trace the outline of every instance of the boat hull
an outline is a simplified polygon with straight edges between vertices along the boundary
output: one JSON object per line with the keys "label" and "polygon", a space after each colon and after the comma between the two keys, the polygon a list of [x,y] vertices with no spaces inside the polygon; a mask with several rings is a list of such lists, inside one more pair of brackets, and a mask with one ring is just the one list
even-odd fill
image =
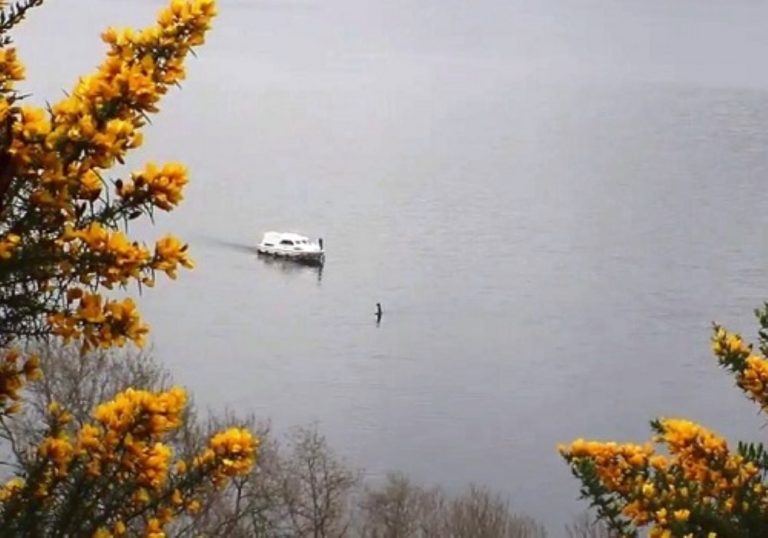
{"label": "boat hull", "polygon": [[323,251],[317,252],[308,252],[286,251],[278,249],[264,248],[260,246],[257,251],[260,256],[265,256],[285,259],[299,263],[309,265],[322,265],[325,259],[325,255]]}

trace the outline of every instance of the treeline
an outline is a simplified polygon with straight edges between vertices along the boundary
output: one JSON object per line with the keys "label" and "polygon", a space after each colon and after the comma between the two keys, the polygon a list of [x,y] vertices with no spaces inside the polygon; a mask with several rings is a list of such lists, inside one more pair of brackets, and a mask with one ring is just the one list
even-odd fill
{"label": "treeline", "polygon": [[[174,450],[183,457],[199,452],[212,432],[231,426],[245,427],[256,433],[260,443],[255,466],[249,475],[234,478],[231,487],[205,494],[198,512],[178,519],[166,529],[167,536],[338,538],[344,537],[383,538],[539,538],[547,536],[543,525],[531,518],[514,512],[504,497],[482,486],[470,485],[462,493],[452,496],[439,487],[425,487],[415,483],[402,473],[389,473],[384,480],[373,483],[364,480],[362,471],[350,465],[331,447],[315,425],[295,428],[283,436],[276,436],[268,423],[230,412],[203,418],[191,402],[181,427],[171,440]],[[171,375],[149,353],[112,350],[82,354],[79,348],[37,345],[27,351],[39,354],[43,379],[28,386],[25,410],[2,433],[4,451],[13,451],[20,462],[29,459],[45,434],[48,411],[52,405],[68,409],[76,425],[87,425],[94,407],[130,387],[155,391],[168,389],[172,383]],[[607,537],[603,529],[584,517],[564,531],[572,538]]]}

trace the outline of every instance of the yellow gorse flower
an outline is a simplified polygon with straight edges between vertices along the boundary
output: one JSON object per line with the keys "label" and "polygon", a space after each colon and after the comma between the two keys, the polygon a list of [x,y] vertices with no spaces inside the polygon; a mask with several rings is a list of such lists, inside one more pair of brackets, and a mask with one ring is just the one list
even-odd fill
{"label": "yellow gorse flower", "polygon": [[712,340],[712,348],[715,355],[719,357],[729,354],[736,354],[749,353],[749,348],[744,342],[742,338],[738,335],[730,332],[721,327],[717,327]]}
{"label": "yellow gorse flower", "polygon": [[19,401],[21,397],[21,392],[26,382],[38,380],[42,376],[39,364],[39,358],[35,355],[30,355],[24,358],[20,352],[10,348],[10,350],[0,351],[0,416],[13,414],[19,411],[20,407]]}
{"label": "yellow gorse flower", "polygon": [[247,473],[250,469],[253,462],[253,458],[257,445],[257,441],[248,430],[240,428],[231,428],[213,436],[210,442],[210,446],[216,456],[221,459],[224,473],[230,476]]}
{"label": "yellow gorse flower", "polygon": [[690,510],[686,509],[680,509],[674,511],[673,516],[676,521],[684,522],[688,520],[690,516]]}
{"label": "yellow gorse flower", "polygon": [[82,339],[84,349],[96,347],[106,348],[115,345],[122,346],[127,338],[142,346],[149,329],[141,320],[133,300],[129,298],[119,301],[103,301],[100,294],[84,294],[79,298],[78,307],[72,315],[56,314],[49,316],[49,321],[53,333],[68,341],[76,338]]}
{"label": "yellow gorse flower", "polygon": [[16,477],[6,482],[3,486],[0,487],[0,503],[5,502],[9,500],[21,490],[25,486],[25,482],[22,478]]}
{"label": "yellow gorse flower", "polygon": [[125,432],[137,428],[154,438],[176,428],[180,425],[181,414],[186,404],[186,392],[179,387],[175,387],[161,394],[143,390],[129,389],[119,394],[110,402],[100,405],[94,412],[94,419],[103,426],[118,432]]}
{"label": "yellow gorse flower", "polygon": [[16,49],[11,46],[6,48],[0,48],[0,92],[6,93],[13,89],[15,82],[23,80],[25,75],[25,69],[18,57]]}
{"label": "yellow gorse flower", "polygon": [[744,390],[750,398],[764,409],[768,409],[768,360],[762,357],[751,354],[745,359],[745,368],[738,374],[736,378],[738,386]]}
{"label": "yellow gorse flower", "polygon": [[248,473],[252,467],[259,441],[247,430],[240,428],[231,428],[213,436],[209,442],[209,446],[193,459],[193,467],[198,470],[207,470],[214,484],[220,486],[224,484],[232,477]]}
{"label": "yellow gorse flower", "polygon": [[156,242],[155,255],[153,262],[153,269],[160,271],[164,271],[171,278],[175,279],[179,267],[193,268],[194,264],[187,252],[187,245],[182,243],[173,236],[167,235]]}
{"label": "yellow gorse flower", "polygon": [[124,201],[138,205],[148,203],[158,208],[169,211],[181,202],[183,198],[183,190],[188,181],[186,168],[182,165],[177,163],[169,163],[160,168],[154,163],[149,163],[143,171],[133,173],[131,181],[118,185],[117,193]]}
{"label": "yellow gorse flower", "polygon": [[6,260],[10,259],[13,255],[21,240],[20,236],[16,234],[10,233],[4,237],[0,238],[0,260]]}

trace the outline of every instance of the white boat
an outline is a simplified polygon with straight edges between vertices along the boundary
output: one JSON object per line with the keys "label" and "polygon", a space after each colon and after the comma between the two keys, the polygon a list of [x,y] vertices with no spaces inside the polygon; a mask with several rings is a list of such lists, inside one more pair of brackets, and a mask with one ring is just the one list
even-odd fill
{"label": "white boat", "polygon": [[287,232],[276,232],[272,231],[265,233],[257,248],[258,253],[272,256],[281,257],[299,262],[313,264],[323,264],[325,255],[321,239],[314,241],[300,234]]}

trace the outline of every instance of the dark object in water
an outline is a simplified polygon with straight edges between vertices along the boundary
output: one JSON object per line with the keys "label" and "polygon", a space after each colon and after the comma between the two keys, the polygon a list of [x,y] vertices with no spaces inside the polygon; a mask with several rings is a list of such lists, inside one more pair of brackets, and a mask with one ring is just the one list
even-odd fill
{"label": "dark object in water", "polygon": [[383,313],[382,309],[381,304],[377,302],[376,304],[377,310],[375,314],[376,315],[377,323],[378,324],[381,320],[382,315]]}

